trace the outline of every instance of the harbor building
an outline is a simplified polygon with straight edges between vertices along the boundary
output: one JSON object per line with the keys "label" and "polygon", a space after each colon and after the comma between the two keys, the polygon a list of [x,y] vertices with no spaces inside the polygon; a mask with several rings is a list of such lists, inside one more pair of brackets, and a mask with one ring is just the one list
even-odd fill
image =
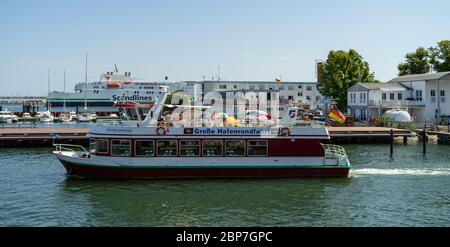
{"label": "harbor building", "polygon": [[450,72],[435,73],[403,76],[394,78],[386,83],[358,83],[354,85],[347,90],[348,102],[348,114],[352,116],[358,121],[366,121],[372,116],[379,117],[389,110],[398,108],[406,110],[412,117],[414,122],[421,123],[442,123],[447,122],[450,118],[450,103],[446,96],[450,93]]}
{"label": "harbor building", "polygon": [[279,93],[279,99],[280,111],[285,111],[287,106],[298,105],[306,106],[311,109],[324,108],[328,101],[323,98],[317,89],[317,82],[295,82],[273,81],[221,81],[217,80],[215,81],[201,81],[197,83],[201,85],[201,88],[203,94],[210,92],[217,92],[221,93],[232,92],[275,92]]}

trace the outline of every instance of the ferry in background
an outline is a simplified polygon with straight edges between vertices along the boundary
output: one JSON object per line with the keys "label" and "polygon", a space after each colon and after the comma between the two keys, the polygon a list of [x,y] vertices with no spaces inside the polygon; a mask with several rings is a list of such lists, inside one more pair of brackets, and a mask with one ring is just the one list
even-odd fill
{"label": "ferry in background", "polygon": [[52,107],[54,112],[59,112],[54,108],[61,108],[66,107],[77,112],[81,112],[87,109],[91,112],[115,112],[118,110],[114,106],[115,102],[122,102],[131,101],[141,103],[147,103],[156,101],[159,96],[168,90],[176,90],[182,88],[184,84],[177,82],[171,82],[167,80],[162,82],[154,82],[145,80],[141,80],[131,77],[131,72],[126,72],[123,74],[118,74],[117,66],[115,71],[103,73],[98,81],[90,82],[82,82],[75,85],[75,92],[68,93],[60,92],[50,92],[48,96],[48,104]]}
{"label": "ferry in background", "polygon": [[[105,178],[149,178],[153,179],[180,178],[285,178],[308,177],[348,177],[351,166],[343,147],[321,143],[321,141],[327,142],[330,138],[328,131],[324,125],[313,121],[298,127],[288,122],[296,118],[297,109],[290,111],[290,116],[283,121],[286,125],[280,125],[256,127],[215,127],[207,122],[194,127],[178,126],[168,123],[163,113],[168,109],[175,109],[174,105],[165,105],[168,93],[163,93],[147,113],[136,104],[123,104],[119,106],[122,122],[109,125],[97,124],[91,128],[88,134],[90,138],[90,151],[81,146],[62,144],[55,144],[56,148],[55,155],[63,165],[69,175],[78,177]],[[167,114],[172,114],[173,110]]]}

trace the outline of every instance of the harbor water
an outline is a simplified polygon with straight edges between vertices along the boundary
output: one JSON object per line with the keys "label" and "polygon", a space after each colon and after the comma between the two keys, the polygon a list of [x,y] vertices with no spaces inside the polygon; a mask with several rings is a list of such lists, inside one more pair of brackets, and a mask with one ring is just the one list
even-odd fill
{"label": "harbor water", "polygon": [[0,149],[0,226],[6,226],[450,226],[450,146],[429,145],[426,158],[421,153],[421,145],[395,146],[395,155],[393,159],[388,156],[389,145],[346,145],[346,149],[353,167],[352,176],[347,179],[298,179],[192,180],[107,180],[76,179],[67,177],[64,169],[52,155],[50,148],[18,149]]}

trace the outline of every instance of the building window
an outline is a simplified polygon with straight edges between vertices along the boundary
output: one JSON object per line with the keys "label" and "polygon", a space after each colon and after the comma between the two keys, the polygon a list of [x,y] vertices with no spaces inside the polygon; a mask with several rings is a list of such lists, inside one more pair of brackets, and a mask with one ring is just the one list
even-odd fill
{"label": "building window", "polygon": [[97,142],[97,153],[108,153],[109,151],[109,147],[108,140],[104,139],[98,139]]}
{"label": "building window", "polygon": [[441,90],[440,93],[440,95],[441,97],[445,97],[445,90]]}
{"label": "building window", "polygon": [[263,85],[261,85],[259,86],[260,90],[265,90],[265,86]]}
{"label": "building window", "polygon": [[299,91],[298,96],[303,96],[303,94],[304,93],[300,92]]}
{"label": "building window", "polygon": [[227,89],[227,85],[219,85],[219,89]]}
{"label": "building window", "polygon": [[135,144],[135,155],[138,156],[153,156],[154,154],[154,141],[136,141]]}
{"label": "building window", "polygon": [[157,155],[160,156],[176,156],[177,154],[177,141],[173,140],[169,140],[171,141],[157,141]]}
{"label": "building window", "polygon": [[256,86],[254,85],[250,85],[250,90],[255,90],[256,88]]}
{"label": "building window", "polygon": [[431,90],[431,95],[432,97],[436,96],[436,91],[435,90]]}
{"label": "building window", "polygon": [[245,141],[243,140],[238,140],[234,141],[225,141],[225,152],[226,156],[244,156],[245,154]]}
{"label": "building window", "polygon": [[258,140],[256,141],[248,141],[248,156],[267,156],[268,154],[268,142],[264,140]]}
{"label": "building window", "polygon": [[363,94],[361,93],[359,93],[360,98],[359,96],[360,99],[360,103],[362,103],[362,98]]}
{"label": "building window", "polygon": [[400,93],[398,93],[398,100],[402,100],[402,94]]}
{"label": "building window", "polygon": [[237,89],[237,85],[234,85],[233,88],[236,89]]}
{"label": "building window", "polygon": [[307,91],[312,91],[312,86],[307,86]]}
{"label": "building window", "polygon": [[395,98],[395,97],[394,93],[390,93],[390,100],[394,100]]}
{"label": "building window", "polygon": [[293,96],[288,96],[288,100],[293,100]]}
{"label": "building window", "polygon": [[96,149],[96,139],[90,139],[90,153],[95,153]]}
{"label": "building window", "polygon": [[111,155],[114,156],[130,156],[131,150],[131,141],[129,140],[112,140],[111,143]]}
{"label": "building window", "polygon": [[307,96],[306,98],[308,102],[309,101],[311,100],[311,96]]}
{"label": "building window", "polygon": [[202,142],[203,144],[203,152],[202,150],[203,156],[223,156],[223,143],[222,141],[214,140],[206,140]]}
{"label": "building window", "polygon": [[288,90],[291,91],[295,90],[294,89],[294,86],[288,86]]}
{"label": "building window", "polygon": [[199,156],[200,154],[200,141],[180,141],[180,156]]}
{"label": "building window", "polygon": [[422,91],[421,90],[417,90],[416,93],[416,101],[422,101]]}
{"label": "building window", "polygon": [[382,93],[382,100],[386,100],[386,93]]}

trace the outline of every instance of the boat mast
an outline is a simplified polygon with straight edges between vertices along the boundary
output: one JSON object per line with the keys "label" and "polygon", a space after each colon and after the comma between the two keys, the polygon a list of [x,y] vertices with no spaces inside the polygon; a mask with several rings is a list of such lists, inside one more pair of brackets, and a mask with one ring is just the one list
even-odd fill
{"label": "boat mast", "polygon": [[66,112],[66,106],[65,95],[66,97],[65,92],[65,78],[66,72],[64,69],[64,81],[63,79],[64,84],[62,85],[64,85],[63,90],[63,112]]}
{"label": "boat mast", "polygon": [[85,71],[85,88],[84,86],[85,99],[84,110],[87,111],[87,63],[88,55],[86,51]]}
{"label": "boat mast", "polygon": [[51,111],[51,104],[49,100],[50,92],[50,69],[48,69],[48,88],[47,103],[47,109],[50,113]]}

